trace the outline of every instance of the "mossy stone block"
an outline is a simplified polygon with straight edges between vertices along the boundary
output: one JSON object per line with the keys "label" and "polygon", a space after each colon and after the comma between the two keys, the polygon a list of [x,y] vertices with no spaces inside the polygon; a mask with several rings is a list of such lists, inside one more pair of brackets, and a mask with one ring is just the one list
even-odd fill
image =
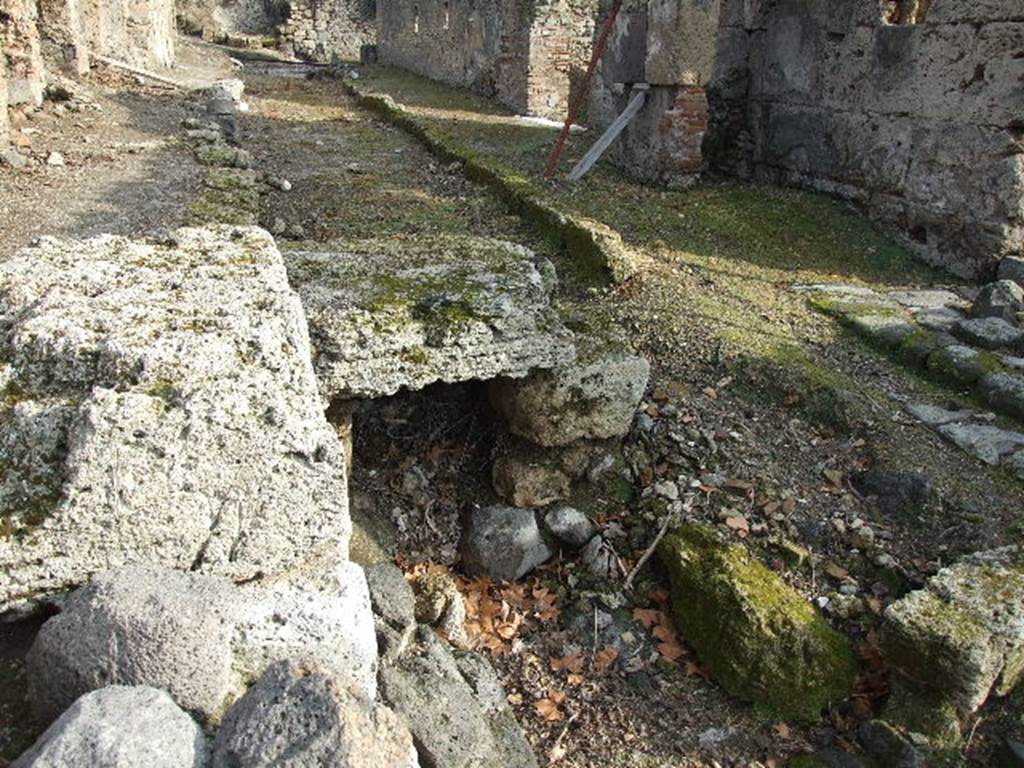
{"label": "mossy stone block", "polygon": [[816,721],[825,707],[849,696],[856,670],[856,664],[848,639],[831,628],[807,601],[749,553],[744,546],[725,542],[714,528],[701,524],[690,524],[664,539],[658,552],[671,577],[674,613],[680,632],[693,647],[721,685],[733,695],[752,701],[779,718]]}

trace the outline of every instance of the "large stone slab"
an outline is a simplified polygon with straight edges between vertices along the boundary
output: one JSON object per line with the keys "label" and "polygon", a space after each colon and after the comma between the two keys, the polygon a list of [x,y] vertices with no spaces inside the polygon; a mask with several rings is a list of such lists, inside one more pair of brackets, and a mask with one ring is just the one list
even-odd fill
{"label": "large stone slab", "polygon": [[417,245],[374,243],[364,248],[353,244],[340,253],[287,252],[288,273],[299,293],[308,316],[321,390],[326,399],[389,396],[402,388],[416,390],[435,382],[487,380],[500,376],[521,377],[538,368],[550,368],[574,358],[571,333],[563,327],[550,301],[555,282],[554,268],[524,248],[505,242],[472,238],[441,238]]}
{"label": "large stone slab", "polygon": [[410,731],[392,711],[361,696],[346,679],[308,659],[289,659],[275,663],[228,713],[215,741],[212,768],[270,768],[420,768]]}
{"label": "large stone slab", "polygon": [[1019,548],[1009,547],[973,555],[942,571],[930,580],[924,589],[915,591],[886,609],[883,641],[888,662],[914,686],[932,692],[924,697],[935,705],[948,701],[963,715],[973,713],[993,692],[1003,696],[1017,685],[1024,670],[1024,559]]}
{"label": "large stone slab", "polygon": [[715,530],[703,524],[689,524],[664,539],[657,550],[670,575],[674,613],[680,633],[690,643],[721,685],[732,694],[756,702],[781,717],[817,721],[822,709],[849,696],[857,666],[847,639],[829,627],[809,602],[753,557],[745,547],[723,541]]}
{"label": "large stone slab", "polygon": [[229,705],[275,661],[301,655],[346,678],[359,695],[371,700],[376,694],[377,646],[367,584],[361,568],[349,563],[319,563],[315,573],[298,573],[268,585],[238,587],[222,579],[153,567],[133,566],[105,574],[70,596],[62,613],[44,624],[29,654],[30,696],[36,714],[43,723],[52,720],[80,695],[109,684],[146,685],[166,690],[179,705],[207,723],[216,723]]}
{"label": "large stone slab", "polygon": [[135,561],[246,579],[287,570],[317,550],[346,554],[350,532],[344,459],[338,437],[326,422],[311,362],[305,318],[270,235],[256,228],[183,229],[161,243],[102,237],[84,242],[46,240],[0,264],[0,462],[6,467],[0,483],[0,611],[77,586],[95,573]]}
{"label": "large stone slab", "polygon": [[165,692],[149,687],[127,687],[114,685],[83,695],[41,736],[33,746],[12,764],[12,768],[69,768],[73,766],[101,766],[113,768],[205,768],[208,757],[207,741],[201,729]]}

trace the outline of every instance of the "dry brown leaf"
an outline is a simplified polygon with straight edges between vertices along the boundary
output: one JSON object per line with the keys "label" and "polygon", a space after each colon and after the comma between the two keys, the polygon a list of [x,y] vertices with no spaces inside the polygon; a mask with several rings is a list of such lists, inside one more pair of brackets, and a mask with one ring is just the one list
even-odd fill
{"label": "dry brown leaf", "polygon": [[618,649],[608,646],[599,651],[595,655],[595,665],[598,672],[604,673],[614,664],[620,653]]}
{"label": "dry brown leaf", "polygon": [[730,516],[725,519],[725,525],[736,532],[739,536],[744,537],[748,535],[750,531],[749,521],[744,516]]}
{"label": "dry brown leaf", "polygon": [[549,698],[545,698],[536,703],[535,708],[539,716],[547,721],[552,722],[560,721],[564,719],[564,714],[559,708],[557,704]]}
{"label": "dry brown leaf", "polygon": [[791,730],[787,724],[783,722],[775,723],[774,730],[779,736],[784,739],[789,739],[791,736]]}
{"label": "dry brown leaf", "polygon": [[552,659],[550,665],[553,672],[567,671],[576,674],[582,673],[584,666],[584,657],[581,655],[571,655],[560,658]]}
{"label": "dry brown leaf", "polygon": [[655,609],[646,609],[636,608],[633,612],[633,619],[644,626],[645,628],[649,629],[653,626],[664,623],[666,619],[665,615],[662,611]]}
{"label": "dry brown leaf", "polygon": [[825,567],[826,574],[835,579],[842,581],[849,577],[849,573],[846,569],[831,560]]}
{"label": "dry brown leaf", "polygon": [[657,649],[660,655],[670,661],[675,661],[687,654],[687,650],[676,642],[665,642],[657,645]]}
{"label": "dry brown leaf", "polygon": [[574,673],[568,675],[567,680],[568,684],[574,687],[578,687],[582,685],[584,681],[583,675]]}

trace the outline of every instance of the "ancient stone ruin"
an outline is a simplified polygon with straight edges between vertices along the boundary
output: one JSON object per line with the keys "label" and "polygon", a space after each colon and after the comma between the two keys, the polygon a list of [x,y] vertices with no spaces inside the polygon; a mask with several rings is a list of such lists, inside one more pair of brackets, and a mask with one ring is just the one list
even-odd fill
{"label": "ancient stone ruin", "polygon": [[482,768],[705,766],[886,768],[1024,764],[1020,708],[1024,663],[1024,10],[1013,0],[771,0],[158,0],[0,0],[0,768]]}

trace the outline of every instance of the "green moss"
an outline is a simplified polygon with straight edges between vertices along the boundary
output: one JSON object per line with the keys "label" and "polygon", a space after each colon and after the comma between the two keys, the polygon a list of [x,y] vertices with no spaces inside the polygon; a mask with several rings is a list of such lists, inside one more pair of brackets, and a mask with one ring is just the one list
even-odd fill
{"label": "green moss", "polygon": [[936,749],[954,749],[959,746],[962,738],[959,719],[956,707],[934,690],[925,691],[898,677],[893,677],[890,695],[882,714],[886,721],[899,728],[926,736]]}
{"label": "green moss", "polygon": [[988,374],[1002,372],[1006,370],[997,357],[986,351],[978,351],[976,355],[966,358],[959,357],[945,348],[935,350],[928,358],[926,364],[928,371],[942,380],[953,384],[964,385],[972,385]]}
{"label": "green moss", "polygon": [[752,701],[773,716],[809,721],[816,721],[824,708],[849,696],[857,666],[847,639],[829,627],[805,599],[755,559],[744,546],[725,543],[712,527],[694,523],[665,538],[658,552],[671,577],[674,611],[679,630],[711,670],[717,681],[730,693]]}

